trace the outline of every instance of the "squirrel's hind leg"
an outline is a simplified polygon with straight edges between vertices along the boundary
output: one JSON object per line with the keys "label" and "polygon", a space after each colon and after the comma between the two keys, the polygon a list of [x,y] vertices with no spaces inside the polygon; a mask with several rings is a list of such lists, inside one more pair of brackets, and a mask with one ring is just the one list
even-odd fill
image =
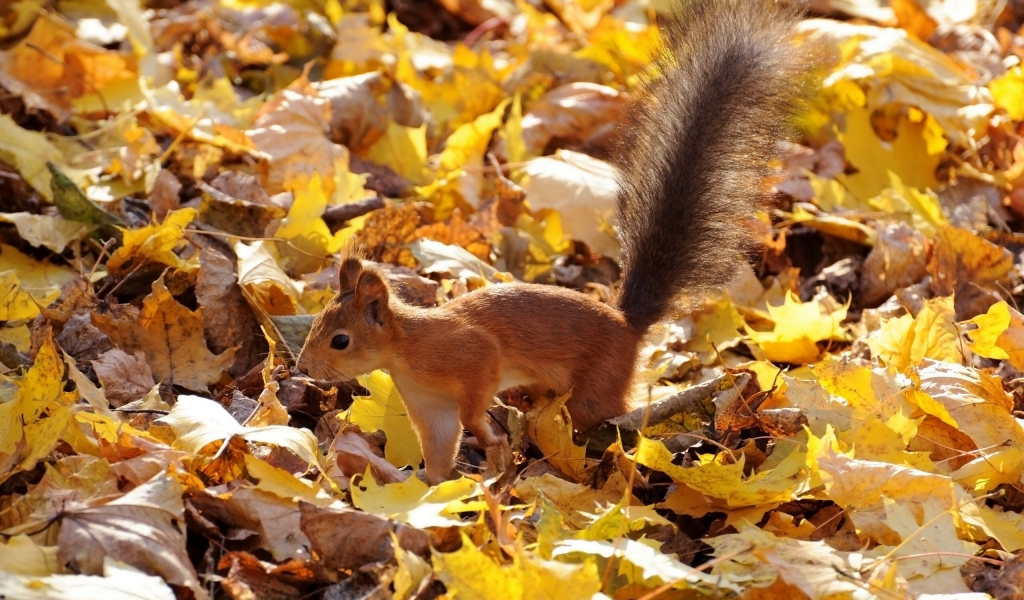
{"label": "squirrel's hind leg", "polygon": [[605,371],[596,369],[588,373],[582,374],[575,379],[570,398],[566,403],[566,407],[569,411],[574,429],[585,432],[606,420],[622,415],[629,411],[628,395],[632,380],[632,370],[612,369]]}
{"label": "squirrel's hind leg", "polygon": [[487,411],[493,403],[495,389],[491,394],[481,393],[479,398],[467,398],[460,402],[460,417],[463,424],[484,448],[491,474],[504,475],[512,464],[511,451],[507,437],[502,434],[496,433]]}

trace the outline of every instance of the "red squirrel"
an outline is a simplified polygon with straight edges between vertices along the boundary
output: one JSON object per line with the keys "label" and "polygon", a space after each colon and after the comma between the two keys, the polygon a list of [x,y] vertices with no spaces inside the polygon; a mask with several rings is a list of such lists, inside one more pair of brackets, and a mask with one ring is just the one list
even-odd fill
{"label": "red squirrel", "polygon": [[423,449],[427,482],[434,485],[450,477],[464,426],[486,447],[508,444],[491,427],[487,411],[497,392],[518,386],[536,393],[572,394],[566,404],[575,428],[584,431],[628,411],[638,352],[649,327],[670,315],[681,293],[700,296],[723,286],[734,272],[748,238],[743,222],[768,200],[770,163],[779,158],[779,142],[786,139],[806,80],[807,58],[793,43],[796,13],[765,0],[688,0],[662,25],[663,49],[654,66],[659,75],[634,93],[613,162],[618,168],[618,232],[623,254],[623,280],[613,307],[574,290],[545,285],[520,283],[493,285],[458,297],[437,308],[416,308],[396,298],[382,270],[353,256],[341,260],[339,293],[316,318],[298,360],[298,369],[316,379],[339,382],[378,369],[388,370],[403,398]]}

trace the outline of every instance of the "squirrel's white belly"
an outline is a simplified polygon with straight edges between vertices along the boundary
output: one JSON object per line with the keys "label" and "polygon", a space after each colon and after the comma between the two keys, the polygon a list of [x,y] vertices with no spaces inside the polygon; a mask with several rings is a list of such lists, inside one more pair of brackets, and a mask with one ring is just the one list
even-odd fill
{"label": "squirrel's white belly", "polygon": [[498,392],[512,388],[523,386],[527,386],[538,383],[537,379],[525,373],[510,369],[503,371],[498,387]]}

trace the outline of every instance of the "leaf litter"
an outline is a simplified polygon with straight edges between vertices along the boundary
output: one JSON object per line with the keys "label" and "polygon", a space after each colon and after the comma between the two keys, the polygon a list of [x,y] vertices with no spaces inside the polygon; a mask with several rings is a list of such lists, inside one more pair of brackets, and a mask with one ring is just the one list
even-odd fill
{"label": "leaf litter", "polygon": [[587,433],[574,432],[562,397],[527,406],[513,391],[490,414],[509,437],[515,465],[499,475],[471,436],[460,445],[459,478],[429,488],[415,473],[423,459],[400,395],[384,371],[325,388],[289,369],[313,318],[337,289],[336,251],[354,244],[381,262],[405,301],[431,307],[478,288],[518,280],[573,288],[607,302],[619,277],[610,150],[627,99],[659,44],[647,2],[383,2],[372,0],[159,3],[15,0],[0,10],[0,421],[0,596],[15,598],[680,598],[695,593],[751,598],[1019,596],[1024,581],[1024,318],[1021,313],[1024,237],[1024,12],[1016,2],[821,1],[800,32],[837,50],[824,63],[821,89],[775,182],[779,204],[760,221],[761,256],[737,268],[734,284],[687,316],[656,326],[643,350],[636,390],[646,405]]}

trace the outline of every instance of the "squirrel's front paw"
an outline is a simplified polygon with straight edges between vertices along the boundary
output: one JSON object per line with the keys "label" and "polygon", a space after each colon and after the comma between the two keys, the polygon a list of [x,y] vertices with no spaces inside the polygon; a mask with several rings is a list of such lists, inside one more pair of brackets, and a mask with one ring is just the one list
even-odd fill
{"label": "squirrel's front paw", "polygon": [[459,478],[463,475],[453,468],[451,471],[443,475],[431,475],[427,469],[418,469],[414,472],[414,476],[424,482],[429,486],[435,486],[446,481]]}

